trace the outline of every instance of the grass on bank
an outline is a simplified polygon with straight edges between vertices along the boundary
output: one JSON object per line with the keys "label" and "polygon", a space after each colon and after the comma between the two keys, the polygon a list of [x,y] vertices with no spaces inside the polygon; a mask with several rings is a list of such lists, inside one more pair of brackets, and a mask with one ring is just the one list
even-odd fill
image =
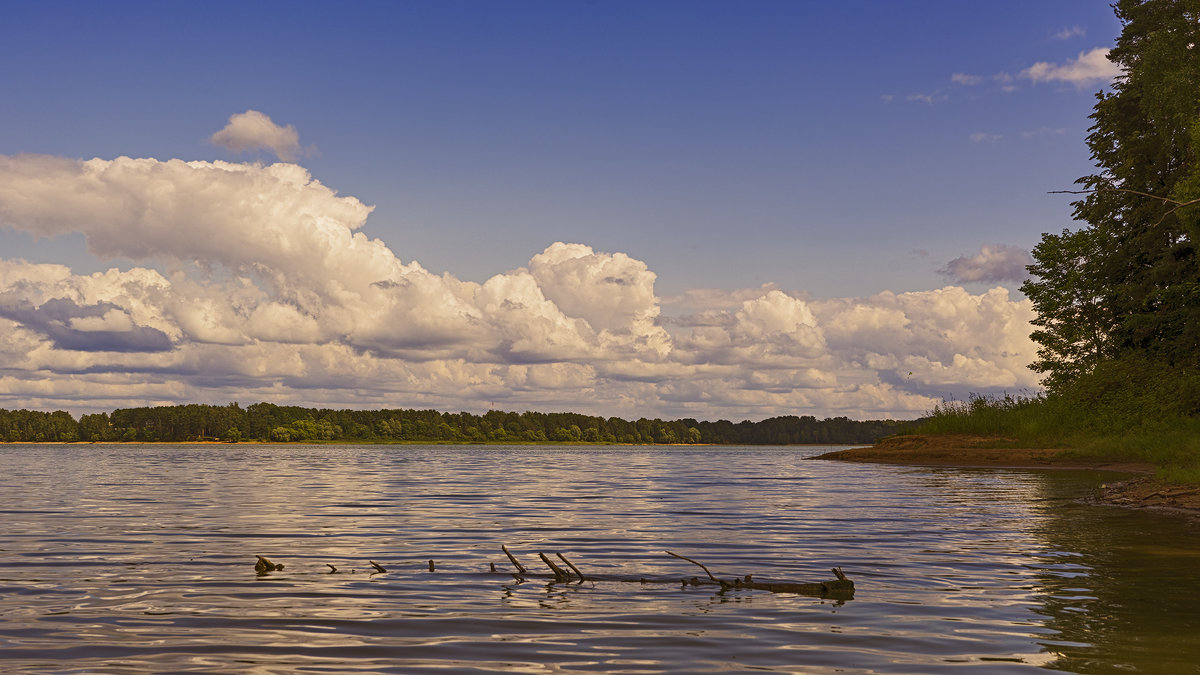
{"label": "grass on bank", "polygon": [[1106,363],[1057,393],[1025,396],[972,396],[966,401],[949,401],[937,406],[920,423],[903,429],[902,434],[965,434],[994,437],[996,447],[1060,448],[1074,455],[1155,464],[1162,479],[1200,484],[1200,372],[1172,367],[1135,357]]}

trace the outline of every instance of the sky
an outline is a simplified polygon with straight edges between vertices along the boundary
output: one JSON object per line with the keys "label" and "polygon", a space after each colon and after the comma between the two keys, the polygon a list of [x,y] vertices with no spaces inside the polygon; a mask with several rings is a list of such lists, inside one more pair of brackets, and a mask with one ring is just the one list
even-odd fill
{"label": "sky", "polygon": [[93,412],[133,406],[264,401],[317,407],[572,411],[605,416],[755,420],[782,414],[913,419],[945,400],[1038,390],[1030,304],[1018,290],[1039,235],[1072,227],[1070,196],[1055,193],[1093,170],[1085,140],[1095,96],[1119,73],[1104,56],[1121,30],[1107,3],[1090,0],[970,2],[630,0],[181,3],[0,2],[0,253],[0,407]]}

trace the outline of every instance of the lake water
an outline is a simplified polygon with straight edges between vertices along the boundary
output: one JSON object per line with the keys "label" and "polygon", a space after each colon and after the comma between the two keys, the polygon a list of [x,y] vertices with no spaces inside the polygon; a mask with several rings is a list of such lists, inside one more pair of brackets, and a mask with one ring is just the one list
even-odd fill
{"label": "lake water", "polygon": [[[1091,472],[974,470],[860,465],[804,459],[829,448],[341,446],[5,446],[0,451],[0,671],[72,673],[243,672],[247,673],[672,672],[1010,673],[1047,669],[1086,673],[1200,673],[1200,529],[1177,517],[1079,502],[1105,476]],[[664,554],[668,549],[702,562],[719,575],[803,581],[829,580],[838,565],[858,584],[854,598],[844,601],[762,591],[611,581],[567,583],[512,579],[502,543],[532,569],[539,551],[563,553],[586,573],[672,578],[704,576],[699,568]],[[282,571],[256,575],[256,554],[287,565]],[[389,570],[371,575],[370,559]]]}

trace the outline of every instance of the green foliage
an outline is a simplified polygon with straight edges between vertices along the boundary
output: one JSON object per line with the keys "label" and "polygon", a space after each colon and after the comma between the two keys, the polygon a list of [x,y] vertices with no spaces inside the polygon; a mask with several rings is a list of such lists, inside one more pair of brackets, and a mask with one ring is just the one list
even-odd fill
{"label": "green foliage", "polygon": [[1050,432],[1061,428],[1059,421],[1055,419],[1054,408],[1043,395],[990,397],[972,394],[967,401],[946,401],[936,406],[923,418],[903,432],[918,434],[961,434],[977,436],[990,436],[1016,442],[1027,447],[1048,447],[1059,440],[1057,435]]}
{"label": "green foliage", "polygon": [[1034,263],[1029,268],[1030,273],[1041,281],[1027,281],[1022,288],[1037,310],[1037,316],[1032,322],[1036,327],[1031,337],[1039,344],[1038,359],[1031,366],[1035,371],[1048,374],[1043,384],[1052,391],[1088,372],[1113,351],[1110,336],[1114,328],[1113,317],[1106,309],[1099,289],[1103,286],[1102,273],[1097,269],[1099,238],[1094,231],[1086,229],[1074,232],[1065,229],[1060,235],[1045,234],[1033,251]]}
{"label": "green foliage", "polygon": [[46,412],[23,410],[14,411],[0,410],[0,438],[10,442],[28,442],[32,441],[57,442],[73,442],[79,440],[80,428],[70,414],[64,411]]}
{"label": "green foliage", "polygon": [[659,444],[682,443],[737,444],[868,443],[895,432],[903,423],[890,420],[854,421],[844,417],[821,420],[811,417],[784,416],[753,422],[641,419],[634,421],[569,413],[505,412],[492,410],[482,416],[468,413],[442,413],[432,410],[328,410],[258,403],[243,409],[235,403],[225,406],[191,405],[120,409],[109,414],[83,415],[77,423],[67,412],[0,411],[0,439],[13,442],[82,440],[86,441],[167,442],[214,440],[237,442],[250,439],[273,442],[354,442],[523,443],[604,443]]}
{"label": "green foliage", "polygon": [[1067,447],[1076,453],[1152,461],[1174,479],[1200,480],[1200,284],[1200,260],[1195,249],[1200,238],[1200,22],[1200,0],[1120,0],[1113,6],[1124,28],[1109,58],[1124,69],[1109,91],[1098,94],[1087,142],[1098,172],[1077,180],[1087,195],[1073,205],[1082,229],[1044,236],[1033,252],[1032,277],[1022,288],[1038,312],[1032,337],[1039,347],[1035,370],[1045,373],[1046,397],[1021,401],[983,400],[937,409],[921,429],[957,428],[1007,435],[1029,445]]}
{"label": "green foliage", "polygon": [[906,431],[928,435],[952,433],[996,437],[996,446],[1059,448],[1076,455],[1155,464],[1166,479],[1200,483],[1200,370],[1174,367],[1143,355],[1133,354],[1099,363],[1091,372],[1081,375],[1057,392],[1029,397],[972,397],[966,402],[948,402],[935,407],[927,416]]}
{"label": "green foliage", "polygon": [[1200,423],[1200,370],[1175,368],[1139,354],[1101,362],[1093,371],[1081,376],[1055,393],[1024,397],[986,397],[974,395],[966,402],[943,402],[906,432],[922,434],[959,433],[1008,437],[1032,447],[1095,445],[1097,439],[1109,437],[1127,440],[1138,435],[1168,433]]}
{"label": "green foliage", "polygon": [[1085,224],[1080,231],[1045,235],[1034,251],[1033,277],[1022,288],[1039,314],[1032,337],[1040,346],[1034,368],[1047,374],[1045,384],[1051,392],[1063,390],[1107,360],[1134,354],[1165,364],[1188,368],[1200,367],[1200,267],[1195,250],[1200,229],[1200,205],[1179,207],[1200,197],[1200,162],[1196,162],[1200,125],[1200,0],[1120,0],[1114,7],[1125,27],[1109,57],[1125,70],[1107,93],[1098,93],[1088,145],[1099,172],[1076,181],[1089,193],[1075,204],[1075,218]]}
{"label": "green foliage", "polygon": [[1175,427],[1200,414],[1200,369],[1171,365],[1144,354],[1133,353],[1099,363],[1091,373],[1079,378],[1061,390],[1056,400],[1074,410],[1070,417],[1086,419],[1089,428],[1097,433],[1117,435],[1148,430]]}

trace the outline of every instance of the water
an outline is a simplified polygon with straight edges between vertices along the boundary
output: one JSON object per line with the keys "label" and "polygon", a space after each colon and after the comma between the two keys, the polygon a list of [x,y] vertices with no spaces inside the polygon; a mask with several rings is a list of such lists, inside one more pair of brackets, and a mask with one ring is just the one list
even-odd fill
{"label": "water", "polygon": [[[1200,673],[1200,529],[1177,518],[1078,502],[1103,476],[1093,473],[939,469],[846,464],[803,459],[822,449],[784,448],[301,446],[9,446],[0,446],[0,671],[74,673],[243,672],[247,673],[682,672],[1009,673],[1047,669],[1091,673]],[[488,574],[490,561],[507,573],[502,543],[533,568],[537,551],[561,551],[587,573],[683,578],[703,571],[662,552],[668,549],[699,560],[719,574],[802,581],[828,580],[838,564],[858,583],[855,598],[844,602],[789,594],[618,582],[554,583]],[[255,554],[286,564],[286,569],[261,576],[254,572]],[[370,559],[390,571],[371,575]]]}

